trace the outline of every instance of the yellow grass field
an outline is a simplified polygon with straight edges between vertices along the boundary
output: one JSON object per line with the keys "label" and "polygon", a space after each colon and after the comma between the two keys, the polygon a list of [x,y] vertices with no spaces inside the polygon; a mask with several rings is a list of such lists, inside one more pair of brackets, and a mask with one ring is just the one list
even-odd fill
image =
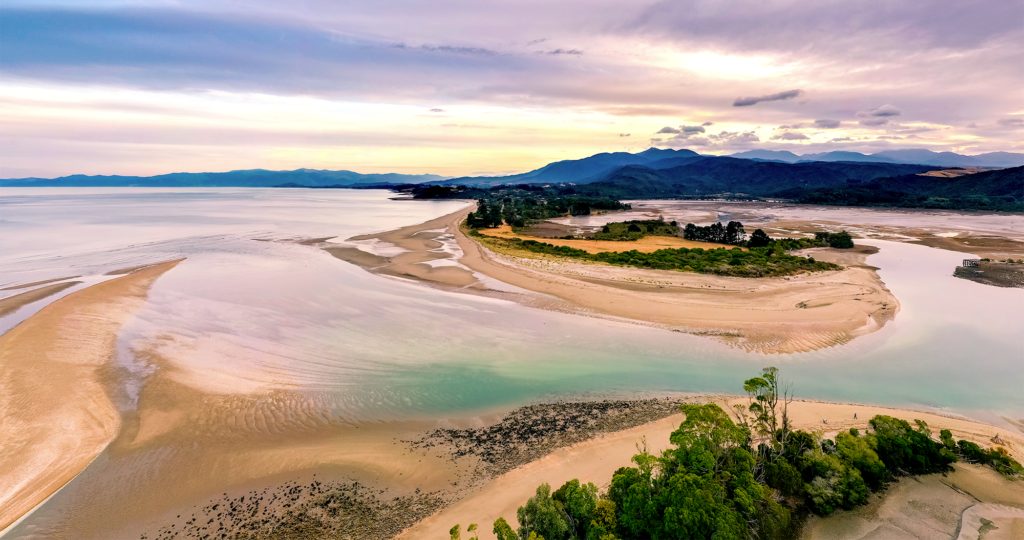
{"label": "yellow grass field", "polygon": [[592,253],[636,251],[647,253],[663,249],[695,248],[708,249],[722,248],[731,249],[737,246],[715,243],[692,241],[677,237],[657,236],[647,236],[635,241],[619,241],[547,238],[529,236],[515,233],[509,225],[503,225],[497,228],[479,229],[480,234],[498,238],[533,240],[559,246],[566,246]]}

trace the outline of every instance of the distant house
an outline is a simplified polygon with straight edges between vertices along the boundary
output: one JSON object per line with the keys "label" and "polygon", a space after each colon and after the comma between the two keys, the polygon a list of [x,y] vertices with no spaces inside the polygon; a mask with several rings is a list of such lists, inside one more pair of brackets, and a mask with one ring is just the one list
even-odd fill
{"label": "distant house", "polygon": [[964,267],[978,267],[981,260],[979,259],[964,259],[962,263],[963,268]]}

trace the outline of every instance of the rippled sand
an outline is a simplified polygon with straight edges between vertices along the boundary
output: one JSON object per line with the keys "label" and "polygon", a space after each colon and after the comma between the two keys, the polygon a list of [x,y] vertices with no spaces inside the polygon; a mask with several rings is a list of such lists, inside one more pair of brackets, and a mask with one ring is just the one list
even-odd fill
{"label": "rippled sand", "polygon": [[159,276],[173,268],[178,260],[137,270],[123,277],[99,284],[59,300],[0,337],[0,441],[0,529],[6,527],[69,481],[91,462],[114,437],[120,425],[119,415],[107,393],[117,376],[113,369],[116,338],[122,324],[142,304],[148,288]]}

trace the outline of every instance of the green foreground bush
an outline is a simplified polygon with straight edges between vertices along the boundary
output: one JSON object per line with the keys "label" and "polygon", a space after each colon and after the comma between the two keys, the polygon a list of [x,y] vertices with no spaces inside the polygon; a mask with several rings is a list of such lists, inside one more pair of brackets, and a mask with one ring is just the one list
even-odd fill
{"label": "green foreground bush", "polygon": [[548,484],[539,485],[534,496],[518,509],[519,530],[515,530],[501,517],[494,523],[494,532],[500,540],[746,539],[794,538],[802,518],[809,513],[824,515],[864,504],[872,492],[884,490],[889,482],[901,476],[948,471],[957,459],[988,465],[1012,479],[1024,476],[1024,469],[1002,449],[984,449],[971,441],[955,441],[948,430],[943,430],[937,442],[923,421],[914,424],[882,414],[871,419],[869,432],[862,434],[855,428],[826,440],[810,432],[790,430],[787,411],[788,395],[779,393],[780,383],[777,368],[765,368],[760,376],[745,381],[744,388],[751,399],[731,415],[715,404],[689,404],[682,407],[686,419],[670,437],[672,447],[656,456],[643,450],[632,458],[633,465],[616,470],[605,493],[600,493],[594,484],[571,480],[553,492]]}

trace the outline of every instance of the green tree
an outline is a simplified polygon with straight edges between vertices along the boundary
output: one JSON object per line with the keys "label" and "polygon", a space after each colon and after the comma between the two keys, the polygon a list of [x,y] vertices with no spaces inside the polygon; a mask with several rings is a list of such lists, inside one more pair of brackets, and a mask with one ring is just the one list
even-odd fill
{"label": "green tree", "polygon": [[747,242],[747,246],[751,248],[765,247],[772,243],[772,239],[761,229],[756,229]]}
{"label": "green tree", "polygon": [[869,488],[877,491],[889,477],[888,470],[872,446],[874,442],[874,436],[860,437],[848,432],[842,432],[837,434],[835,442],[838,455],[845,463],[857,469]]}
{"label": "green tree", "polygon": [[561,506],[552,498],[550,486],[545,483],[538,487],[534,496],[527,500],[526,504],[518,509],[517,517],[520,524],[519,533],[520,538],[527,538],[532,534],[543,537],[547,540],[561,540],[569,538],[572,530],[568,521],[567,516]]}
{"label": "green tree", "polygon": [[907,421],[884,415],[877,415],[869,421],[874,432],[877,454],[891,473],[902,475],[923,474],[946,471],[956,459],[955,455],[945,448],[942,444],[931,439],[921,428],[913,429]]}
{"label": "green tree", "polygon": [[553,493],[552,498],[560,506],[568,520],[571,531],[570,538],[587,538],[587,533],[596,511],[598,499],[598,488],[593,483],[581,484],[577,478],[567,482]]}
{"label": "green tree", "polygon": [[518,536],[512,528],[504,518],[499,517],[494,523],[492,531],[498,540],[519,540]]}

